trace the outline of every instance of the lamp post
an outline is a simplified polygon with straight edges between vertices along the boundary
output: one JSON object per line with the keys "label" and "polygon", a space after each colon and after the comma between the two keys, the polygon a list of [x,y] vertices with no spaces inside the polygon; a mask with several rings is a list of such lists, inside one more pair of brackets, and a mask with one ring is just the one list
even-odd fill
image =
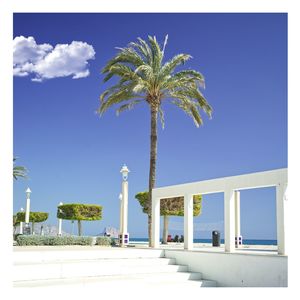
{"label": "lamp post", "polygon": [[[61,236],[62,234],[62,219],[59,218],[58,221],[58,236]],[[59,206],[64,204],[61,202],[60,201]]]}
{"label": "lamp post", "polygon": [[[22,234],[23,234],[23,222],[20,221],[20,228],[19,233]],[[22,207],[20,210],[23,214],[24,210]]]}
{"label": "lamp post", "polygon": [[120,207],[120,224],[119,243],[122,248],[123,247],[129,244],[129,233],[127,232],[128,222],[128,180],[127,182],[128,176],[129,171],[125,163],[120,171],[121,174],[122,172],[122,194],[120,194],[119,199],[121,200]]}
{"label": "lamp post", "polygon": [[29,187],[28,187],[26,191],[26,203],[25,220],[25,234],[29,234],[31,233],[30,230],[29,222],[30,218],[30,199],[31,191]]}
{"label": "lamp post", "polygon": [[120,234],[124,231],[122,230],[123,224],[123,210],[122,205],[123,207],[122,202],[123,202],[122,199],[122,193],[119,194],[120,206],[120,221],[119,234]]}

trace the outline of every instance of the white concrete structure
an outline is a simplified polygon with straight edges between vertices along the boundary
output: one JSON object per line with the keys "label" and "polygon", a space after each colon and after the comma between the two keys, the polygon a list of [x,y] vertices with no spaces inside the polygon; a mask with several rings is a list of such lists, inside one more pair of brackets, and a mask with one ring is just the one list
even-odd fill
{"label": "white concrete structure", "polygon": [[181,249],[169,249],[125,248],[90,246],[45,246],[41,247],[31,246],[21,247],[15,246],[13,250],[13,279],[14,287],[47,287],[52,288],[56,286],[69,288],[71,286],[77,287],[94,285],[98,288],[105,287],[108,282],[111,287],[120,289],[120,284],[126,283],[124,287],[134,293],[137,287],[142,287],[153,293],[160,286],[167,292],[174,291],[182,290],[185,294],[195,288],[206,286],[229,287],[287,287],[287,257],[264,251],[248,253],[239,250],[235,253],[201,251],[185,251]]}
{"label": "white concrete structure", "polygon": [[160,199],[172,197],[184,196],[184,248],[188,250],[193,250],[193,195],[199,194],[203,195],[206,194],[224,192],[224,214],[225,252],[233,252],[235,249],[235,235],[239,230],[239,225],[235,226],[239,219],[239,211],[237,212],[235,197],[235,192],[240,190],[275,186],[276,190],[277,234],[278,254],[284,255],[286,253],[285,248],[285,227],[286,200],[285,193],[287,185],[287,168],[268,171],[241,175],[214,179],[177,185],[152,189],[152,247],[159,248],[160,218]]}
{"label": "white concrete structure", "polygon": [[215,280],[218,287],[287,287],[288,285],[287,279],[288,269],[287,256],[280,256],[276,254],[265,254],[253,252],[250,254],[217,252],[217,253],[206,251],[208,252],[189,251],[165,249],[165,257],[176,259],[176,263],[182,265],[187,265],[190,272],[201,272],[203,277],[208,280]]}
{"label": "white concrete structure", "polygon": [[[58,236],[61,236],[62,234],[62,219],[58,218]],[[61,203],[60,201],[59,205],[63,205],[62,201]]]}
{"label": "white concrete structure", "polygon": [[128,180],[127,182],[128,176],[129,171],[125,163],[120,171],[122,174],[122,193],[119,197],[121,201],[120,206],[120,227],[119,240],[120,246],[124,247],[124,246],[129,244],[128,222]]}

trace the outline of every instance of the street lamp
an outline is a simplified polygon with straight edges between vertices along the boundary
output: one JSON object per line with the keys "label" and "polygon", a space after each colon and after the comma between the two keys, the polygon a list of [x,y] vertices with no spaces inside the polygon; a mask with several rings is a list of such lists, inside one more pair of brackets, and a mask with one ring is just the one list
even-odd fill
{"label": "street lamp", "polygon": [[31,191],[29,187],[28,187],[26,191],[25,190],[26,196],[26,203],[25,220],[25,234],[30,234],[30,228],[29,224],[30,216],[30,201]]}
{"label": "street lamp", "polygon": [[[20,221],[20,228],[19,233],[22,234],[23,234],[23,223],[24,222]],[[22,214],[24,211],[24,209],[22,208],[20,210]]]}
{"label": "street lamp", "polygon": [[127,232],[128,218],[128,180],[127,182],[128,177],[128,173],[130,172],[125,163],[120,171],[122,175],[122,192],[119,196],[120,202],[120,222],[119,243],[122,248],[123,247],[129,244],[129,233]]}
{"label": "street lamp", "polygon": [[123,181],[127,181],[128,175],[129,171],[130,172],[126,165],[124,164],[121,170],[120,169],[120,173],[122,173],[122,175]]}

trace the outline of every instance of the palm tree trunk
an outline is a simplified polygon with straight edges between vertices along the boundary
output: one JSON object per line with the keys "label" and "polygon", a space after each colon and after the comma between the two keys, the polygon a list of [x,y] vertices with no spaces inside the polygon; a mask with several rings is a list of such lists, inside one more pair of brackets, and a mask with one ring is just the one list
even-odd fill
{"label": "palm tree trunk", "polygon": [[163,234],[163,239],[162,243],[165,244],[167,244],[168,234],[168,228],[169,220],[169,216],[165,215],[162,217],[164,217],[164,221]]}
{"label": "palm tree trunk", "polygon": [[82,227],[81,220],[78,220],[78,235],[81,236],[82,234]]}
{"label": "palm tree trunk", "polygon": [[148,214],[148,231],[149,245],[153,247],[152,240],[152,190],[155,185],[156,171],[157,145],[157,119],[158,109],[154,107],[151,107],[151,125],[150,154],[150,161],[149,182],[149,188],[148,209],[149,207]]}

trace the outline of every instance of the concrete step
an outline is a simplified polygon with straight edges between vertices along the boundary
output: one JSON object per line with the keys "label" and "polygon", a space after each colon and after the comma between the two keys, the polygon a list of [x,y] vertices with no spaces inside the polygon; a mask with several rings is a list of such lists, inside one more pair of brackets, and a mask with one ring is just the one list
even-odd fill
{"label": "concrete step", "polygon": [[174,260],[160,258],[152,259],[126,259],[112,260],[108,259],[104,260],[93,260],[85,261],[87,260],[60,262],[50,262],[39,264],[15,264],[13,267],[13,280],[17,281],[22,280],[48,279],[63,278],[67,278],[95,276],[121,275],[140,274],[163,273],[184,272],[188,272],[188,267],[186,266],[171,264],[169,263],[174,263]]}
{"label": "concrete step", "polygon": [[22,262],[32,263],[36,262],[38,263],[50,261],[65,261],[72,260],[95,259],[105,258],[107,259],[130,258],[155,258],[164,257],[164,250],[148,249],[143,249],[125,248],[125,249],[114,247],[88,246],[27,246],[25,247],[14,247],[13,255],[13,259],[15,263]]}
{"label": "concrete step", "polygon": [[166,292],[188,288],[211,287],[216,286],[216,282],[209,280],[203,280],[201,273],[193,272],[189,272],[188,266],[176,265],[176,258],[164,258],[164,250],[119,248],[107,248],[83,246],[75,247],[46,247],[15,247],[13,255],[14,259],[13,272],[14,287],[51,287],[56,286],[63,287],[72,285],[72,288],[81,287],[86,285],[91,286],[109,288],[114,289],[121,286],[134,292],[138,284],[139,288],[147,288],[151,287],[159,289],[162,288]]}
{"label": "concrete step", "polygon": [[144,258],[100,258],[92,259],[94,258],[88,259],[69,259],[65,260],[61,259],[57,259],[42,261],[20,261],[14,262],[14,266],[39,265],[58,264],[62,263],[66,264],[77,263],[89,263],[105,265],[109,264],[110,265],[130,265],[128,266],[137,265],[176,265],[176,258],[162,258],[152,257],[150,258],[146,257]]}
{"label": "concrete step", "polygon": [[168,289],[175,290],[173,289],[189,288],[212,287],[216,287],[216,282],[209,280],[200,280],[201,274],[197,273],[181,272],[180,273],[160,274],[145,274],[117,275],[107,276],[87,277],[67,278],[55,279],[22,281],[14,282],[14,287],[51,287],[56,286],[63,287],[74,286],[78,287],[87,286],[96,286],[100,288],[112,288],[124,286],[128,292],[129,289],[136,290],[137,286],[142,287],[162,287],[167,290]]}

